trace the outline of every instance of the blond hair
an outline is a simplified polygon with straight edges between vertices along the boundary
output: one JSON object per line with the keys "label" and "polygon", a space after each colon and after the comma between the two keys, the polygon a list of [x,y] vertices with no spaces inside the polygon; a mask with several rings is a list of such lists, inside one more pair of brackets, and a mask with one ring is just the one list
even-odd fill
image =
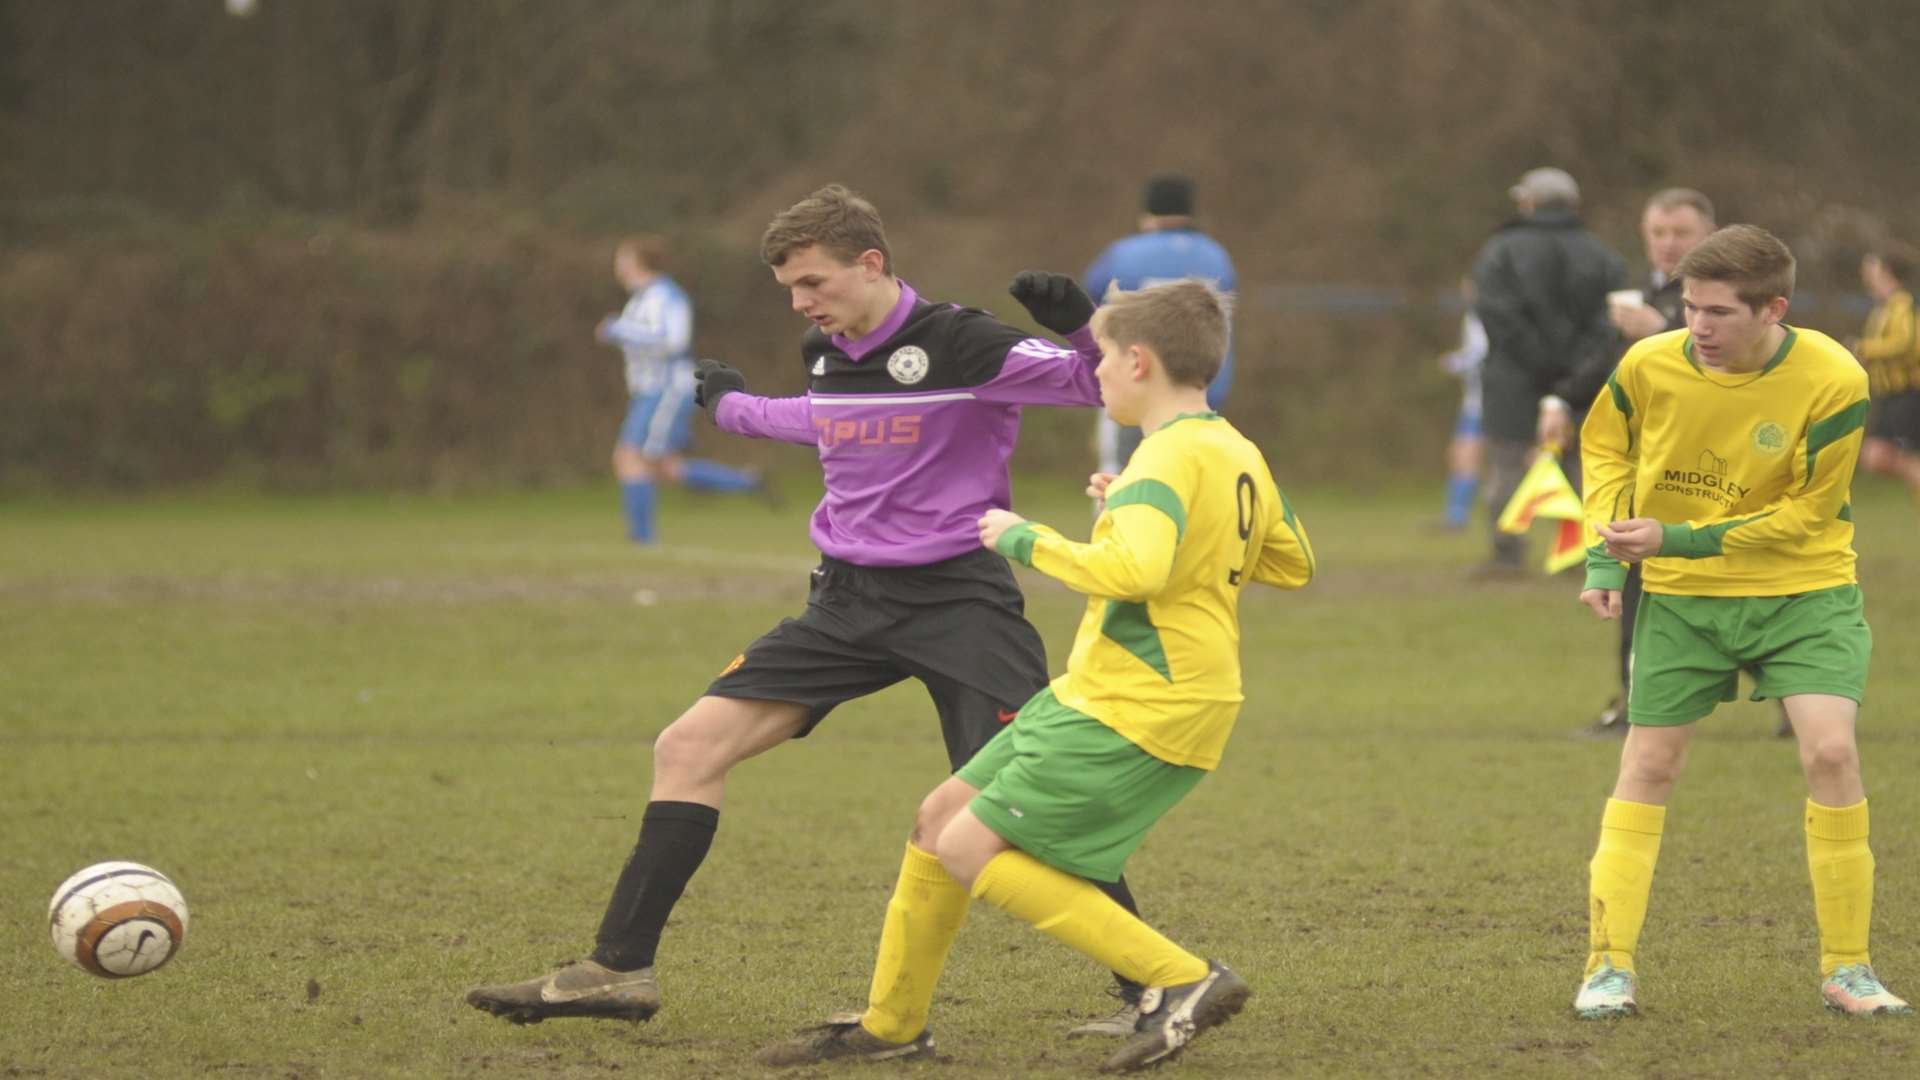
{"label": "blond hair", "polygon": [[1737,297],[1751,309],[1757,310],[1775,298],[1791,298],[1795,284],[1796,260],[1786,245],[1772,234],[1757,226],[1737,224],[1713,232],[1681,260],[1675,270],[1675,275],[1690,280],[1723,282],[1734,287]]}
{"label": "blond hair", "polygon": [[1205,388],[1220,371],[1228,345],[1231,299],[1202,279],[1189,278],[1170,283],[1117,294],[1096,310],[1091,326],[1095,334],[1122,348],[1139,345],[1156,353],[1173,384]]}
{"label": "blond hair", "polygon": [[842,185],[832,184],[819,189],[773,218],[762,237],[762,256],[767,265],[778,269],[793,253],[816,244],[845,264],[851,264],[866,250],[878,250],[882,256],[882,272],[892,275],[891,259],[880,215],[871,203]]}

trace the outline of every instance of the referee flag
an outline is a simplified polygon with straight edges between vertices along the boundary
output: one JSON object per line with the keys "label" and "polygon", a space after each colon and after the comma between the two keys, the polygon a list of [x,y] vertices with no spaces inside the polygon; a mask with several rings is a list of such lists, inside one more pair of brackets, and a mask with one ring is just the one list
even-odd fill
{"label": "referee flag", "polygon": [[1497,522],[1499,530],[1516,534],[1525,533],[1536,518],[1558,519],[1559,525],[1545,565],[1549,573],[1557,572],[1583,561],[1588,538],[1581,501],[1559,464],[1557,453],[1552,448],[1542,447]]}

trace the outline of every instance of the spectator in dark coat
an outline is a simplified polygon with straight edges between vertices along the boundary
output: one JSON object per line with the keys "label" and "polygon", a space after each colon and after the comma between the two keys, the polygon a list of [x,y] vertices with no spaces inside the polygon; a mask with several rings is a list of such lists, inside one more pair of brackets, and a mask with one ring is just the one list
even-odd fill
{"label": "spectator in dark coat", "polygon": [[1708,197],[1695,189],[1675,187],[1656,192],[1644,207],[1640,228],[1650,270],[1643,286],[1615,291],[1608,298],[1609,317],[1617,334],[1615,349],[1591,354],[1556,387],[1555,395],[1543,400],[1537,437],[1539,442],[1571,447],[1587,408],[1606,383],[1625,348],[1641,338],[1685,327],[1681,296],[1682,280],[1673,273],[1680,260],[1715,228],[1715,211]]}
{"label": "spectator in dark coat", "polygon": [[[1483,419],[1488,455],[1488,499],[1495,519],[1516,490],[1533,448],[1540,402],[1596,354],[1615,350],[1615,332],[1608,319],[1607,294],[1627,284],[1624,260],[1585,228],[1578,214],[1579,188],[1572,175],[1551,167],[1529,170],[1510,191],[1519,217],[1500,227],[1481,249],[1474,266],[1475,308],[1488,334],[1488,351],[1483,370]],[[1524,537],[1502,533],[1495,526],[1490,561],[1476,569],[1476,577],[1505,577],[1523,574]]]}

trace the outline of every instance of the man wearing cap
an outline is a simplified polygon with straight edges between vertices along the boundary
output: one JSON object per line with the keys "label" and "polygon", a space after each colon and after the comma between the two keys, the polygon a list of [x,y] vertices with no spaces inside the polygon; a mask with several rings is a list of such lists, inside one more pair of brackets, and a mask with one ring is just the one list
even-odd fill
{"label": "man wearing cap", "polygon": [[[1519,215],[1499,228],[1484,245],[1474,264],[1475,308],[1487,332],[1488,350],[1483,367],[1483,427],[1487,442],[1489,500],[1495,520],[1518,486],[1535,443],[1539,404],[1561,381],[1591,357],[1614,349],[1614,330],[1608,319],[1607,294],[1626,285],[1625,262],[1587,229],[1578,215],[1579,190],[1574,178],[1562,169],[1546,167],[1527,171],[1509,191]],[[1523,574],[1524,537],[1504,533],[1493,526],[1491,559],[1473,570],[1477,578],[1517,577]]]}
{"label": "man wearing cap", "polygon": [[[1095,301],[1103,301],[1113,291],[1129,291],[1188,278],[1201,278],[1223,293],[1232,294],[1236,286],[1235,270],[1225,248],[1197,228],[1194,216],[1195,194],[1193,180],[1183,175],[1167,173],[1154,176],[1146,183],[1138,232],[1113,243],[1091,264],[1082,281]],[[1116,474],[1124,467],[1144,435],[1138,427],[1121,427],[1102,411],[1098,422],[1099,472]],[[1231,342],[1219,372],[1206,389],[1208,408],[1219,412],[1234,378]]]}

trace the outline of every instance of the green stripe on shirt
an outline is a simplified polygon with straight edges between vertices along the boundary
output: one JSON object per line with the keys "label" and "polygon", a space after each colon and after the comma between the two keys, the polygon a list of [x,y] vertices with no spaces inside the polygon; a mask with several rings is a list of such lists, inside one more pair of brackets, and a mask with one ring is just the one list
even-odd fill
{"label": "green stripe on shirt", "polygon": [[1152,623],[1147,604],[1110,600],[1101,627],[1102,634],[1119,645],[1154,670],[1166,681],[1173,682],[1170,668],[1157,627]]}
{"label": "green stripe on shirt", "polygon": [[1722,556],[1725,533],[1733,529],[1771,516],[1775,511],[1769,511],[1741,519],[1698,528],[1685,524],[1664,525],[1662,544],[1658,552],[1659,557],[1702,558]]}
{"label": "green stripe on shirt", "polygon": [[1145,505],[1159,510],[1172,520],[1176,527],[1176,545],[1184,534],[1186,519],[1184,508],[1176,492],[1168,485],[1161,481],[1149,478],[1143,478],[1129,483],[1116,491],[1110,491],[1106,497],[1106,507],[1109,511],[1126,505]]}
{"label": "green stripe on shirt", "polygon": [[1869,410],[1869,400],[1862,399],[1829,417],[1811,425],[1807,432],[1806,479],[1802,484],[1803,489],[1810,484],[1815,472],[1816,458],[1820,451],[1843,439],[1854,431],[1863,427]]}
{"label": "green stripe on shirt", "polygon": [[[1298,541],[1302,536],[1294,511],[1283,490],[1280,495],[1282,514],[1283,520]],[[1308,578],[1313,577],[1316,571],[1315,561],[1310,547],[1301,539],[1301,547],[1307,562]]]}
{"label": "green stripe on shirt", "polygon": [[1616,371],[1608,376],[1607,386],[1610,391],[1616,408],[1621,414],[1623,426],[1627,429],[1627,452],[1633,451],[1633,435],[1630,423],[1634,411],[1630,398],[1618,382]]}

